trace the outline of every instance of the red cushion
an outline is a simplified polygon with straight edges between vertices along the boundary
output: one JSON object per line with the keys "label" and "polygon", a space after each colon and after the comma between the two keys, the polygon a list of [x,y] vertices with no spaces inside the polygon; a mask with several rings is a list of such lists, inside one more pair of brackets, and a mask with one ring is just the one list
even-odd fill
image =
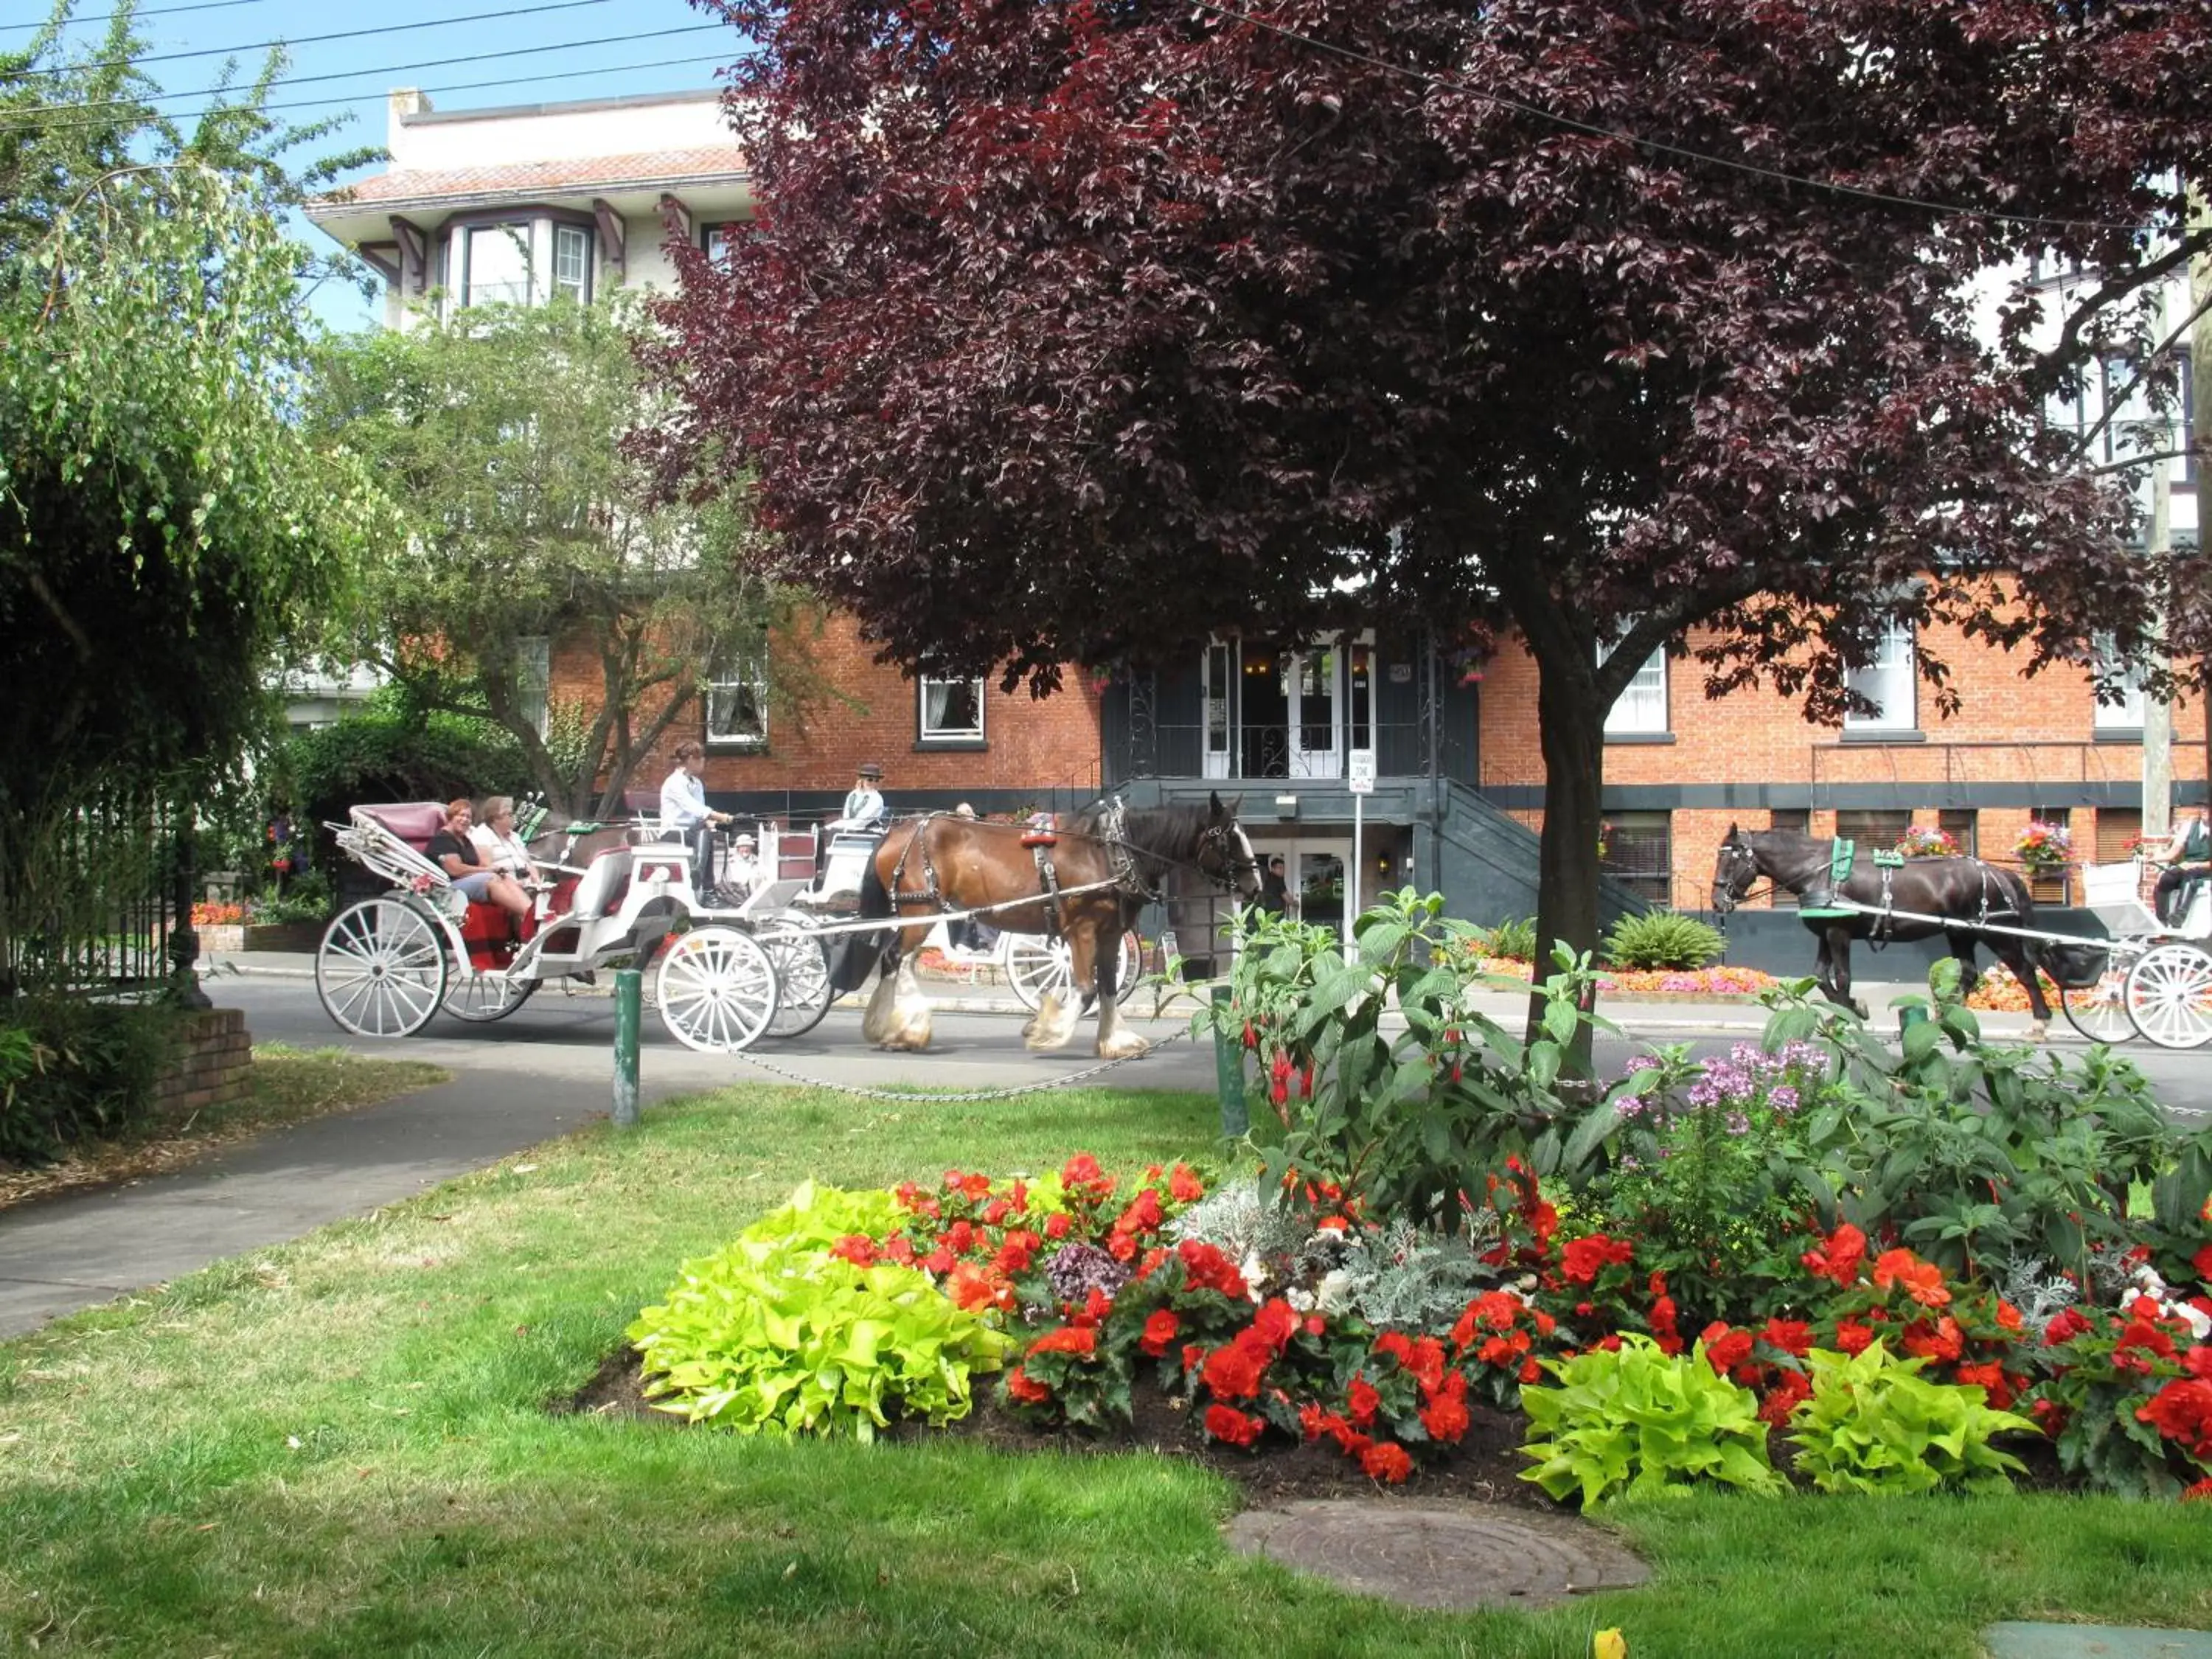
{"label": "red cushion", "polygon": [[424,851],[429,840],[444,828],[447,817],[446,805],[434,801],[356,806],[352,810],[374,821],[419,852]]}

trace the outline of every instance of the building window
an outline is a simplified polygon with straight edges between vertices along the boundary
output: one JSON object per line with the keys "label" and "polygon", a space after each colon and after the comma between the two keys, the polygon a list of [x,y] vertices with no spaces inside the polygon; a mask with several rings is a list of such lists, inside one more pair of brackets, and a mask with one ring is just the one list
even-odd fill
{"label": "building window", "polygon": [[[1811,834],[1810,814],[1809,809],[1770,809],[1770,829],[1784,830],[1804,835]],[[1796,894],[1778,884],[1771,887],[1770,902],[1773,908],[1797,908],[1800,902]]]}
{"label": "building window", "polygon": [[470,228],[465,233],[461,289],[464,307],[495,303],[528,304],[531,298],[530,266],[530,225],[526,222]]}
{"label": "building window", "polygon": [[[2033,872],[2022,868],[2020,872],[2027,881],[2032,899],[2039,904],[2064,905],[2069,899],[2069,872],[2064,866],[2049,872]],[[2064,807],[2031,806],[2029,818],[2070,832],[2070,808]],[[2081,857],[2081,849],[2076,849],[2075,857]]]}
{"label": "building window", "polygon": [[1663,650],[1656,652],[1645,661],[1607,714],[1603,728],[1607,736],[1663,733],[1668,731],[1667,659]]}
{"label": "building window", "polygon": [[2139,809],[2100,808],[2096,814],[2094,862],[2105,863],[2124,862],[2132,857],[2142,832],[2142,814]]}
{"label": "building window", "polygon": [[1855,841],[1861,854],[1889,851],[1911,826],[1911,816],[1910,810],[1881,811],[1839,811],[1836,816],[1837,837]]}
{"label": "building window", "polygon": [[1664,811],[1629,811],[1607,814],[1608,831],[1605,872],[1652,904],[1666,907],[1672,904],[1673,872],[1670,815]]}
{"label": "building window", "polygon": [[589,230],[574,225],[557,224],[553,227],[553,295],[564,295],[581,304],[589,301],[592,235]]}
{"label": "building window", "polygon": [[548,636],[526,636],[518,641],[517,699],[520,712],[542,739],[549,732],[550,660]]}
{"label": "building window", "polygon": [[1851,712],[1845,715],[1844,731],[1866,732],[1914,730],[1917,726],[1912,630],[1909,623],[1892,618],[1883,625],[1875,658],[1867,666],[1850,671],[1846,678],[1848,686],[1875,706],[1872,713]]}
{"label": "building window", "polygon": [[[2110,702],[2093,692],[2094,729],[2100,732],[2140,733],[2143,724],[2144,699],[2140,664],[2126,664],[2120,684],[2120,701]],[[2099,668],[2107,670],[2118,665],[2109,638],[2100,637],[2095,644]]]}
{"label": "building window", "polygon": [[701,233],[702,245],[709,261],[719,263],[739,238],[753,233],[757,225],[751,221],[715,222],[702,227]]}
{"label": "building window", "polygon": [[761,747],[768,739],[769,685],[767,643],[764,633],[755,631],[748,636],[718,649],[710,660],[706,699],[705,741],[713,744]]}
{"label": "building window", "polygon": [[1950,836],[1958,847],[1961,855],[1970,857],[1978,856],[1978,813],[1972,809],[1947,809],[1939,811],[1937,817],[1938,827]]}
{"label": "building window", "polygon": [[944,679],[924,677],[919,683],[919,738],[921,743],[979,742],[984,738],[983,718],[984,683],[981,678]]}

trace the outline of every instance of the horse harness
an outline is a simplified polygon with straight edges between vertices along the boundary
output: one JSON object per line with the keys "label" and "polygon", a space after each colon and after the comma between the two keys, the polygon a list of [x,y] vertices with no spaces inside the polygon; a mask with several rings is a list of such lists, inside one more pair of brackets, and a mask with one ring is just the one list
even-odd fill
{"label": "horse harness", "polygon": [[[1147,904],[1161,901],[1161,890],[1145,881],[1133,850],[1125,840],[1123,805],[1117,797],[1105,806],[1097,832],[1086,837],[1104,847],[1110,873],[1106,882],[1085,884],[1079,890],[1116,889]],[[1065,894],[1052,854],[1060,835],[1054,814],[1040,812],[1033,816],[1022,831],[1021,844],[1032,853],[1048,922],[1048,937],[1058,939],[1063,932],[1062,906]],[[910,838],[891,877],[890,893],[895,908],[900,906],[908,859],[919,852],[923,887],[919,896],[944,914],[957,910],[945,897],[924,836],[918,833]],[[932,813],[932,818],[951,815]]]}
{"label": "horse harness", "polygon": [[[1879,950],[1893,940],[1896,920],[1893,889],[1893,876],[1906,863],[1904,854],[1893,851],[1875,851],[1870,856],[1881,880],[1878,903],[1872,908],[1854,902],[1837,903],[1838,893],[1852,875],[1856,860],[1856,842],[1850,838],[1834,839],[1826,882],[1804,892],[1799,912],[1801,918],[1844,920],[1871,915],[1866,939],[1872,948]],[[1992,879],[1994,872],[1987,863],[1978,858],[1972,860],[1980,884],[1979,909],[1968,924],[1980,928],[1994,921],[2018,921],[2021,914],[2007,895],[2002,907],[1991,904],[1992,886],[2001,894],[2005,890]]]}

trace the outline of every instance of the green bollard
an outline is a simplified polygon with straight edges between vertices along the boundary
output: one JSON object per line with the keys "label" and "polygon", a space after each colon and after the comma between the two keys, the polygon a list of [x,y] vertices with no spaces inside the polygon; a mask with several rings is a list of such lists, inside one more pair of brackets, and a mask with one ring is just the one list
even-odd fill
{"label": "green bollard", "polygon": [[617,1127],[634,1127],[640,1122],[639,1092],[639,1057],[642,973],[635,968],[618,970],[615,976],[616,1027],[612,1120]]}
{"label": "green bollard", "polygon": [[1905,1005],[1899,1008],[1899,1035],[1901,1040],[1913,1026],[1928,1022],[1931,1018],[1929,1010],[1925,1006]]}
{"label": "green bollard", "polygon": [[[1223,1139],[1232,1141],[1241,1139],[1249,1132],[1249,1123],[1244,1086],[1243,1051],[1218,1022],[1213,1033]],[[1230,1000],[1231,992],[1226,985],[1215,985],[1210,994],[1217,1010],[1224,1008]]]}

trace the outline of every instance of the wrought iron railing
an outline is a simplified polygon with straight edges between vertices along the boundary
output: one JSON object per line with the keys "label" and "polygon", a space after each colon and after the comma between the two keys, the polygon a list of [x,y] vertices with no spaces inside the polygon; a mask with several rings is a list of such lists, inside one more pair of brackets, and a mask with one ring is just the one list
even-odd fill
{"label": "wrought iron railing", "polygon": [[[1271,780],[1344,779],[1348,772],[1349,735],[1342,726],[1304,729],[1289,723],[1247,723],[1229,731],[1201,722],[1150,722],[1135,725],[1117,745],[1120,752],[1109,757],[1109,774],[1121,777],[1212,777]],[[1379,776],[1425,776],[1431,771],[1428,728],[1422,721],[1378,722],[1360,734],[1371,738]]]}
{"label": "wrought iron railing", "polygon": [[8,827],[6,856],[0,856],[0,994],[142,991],[163,986],[180,971],[173,950],[189,923],[191,876],[191,813],[147,794],[116,790],[100,794],[77,810],[43,823],[33,818]]}

